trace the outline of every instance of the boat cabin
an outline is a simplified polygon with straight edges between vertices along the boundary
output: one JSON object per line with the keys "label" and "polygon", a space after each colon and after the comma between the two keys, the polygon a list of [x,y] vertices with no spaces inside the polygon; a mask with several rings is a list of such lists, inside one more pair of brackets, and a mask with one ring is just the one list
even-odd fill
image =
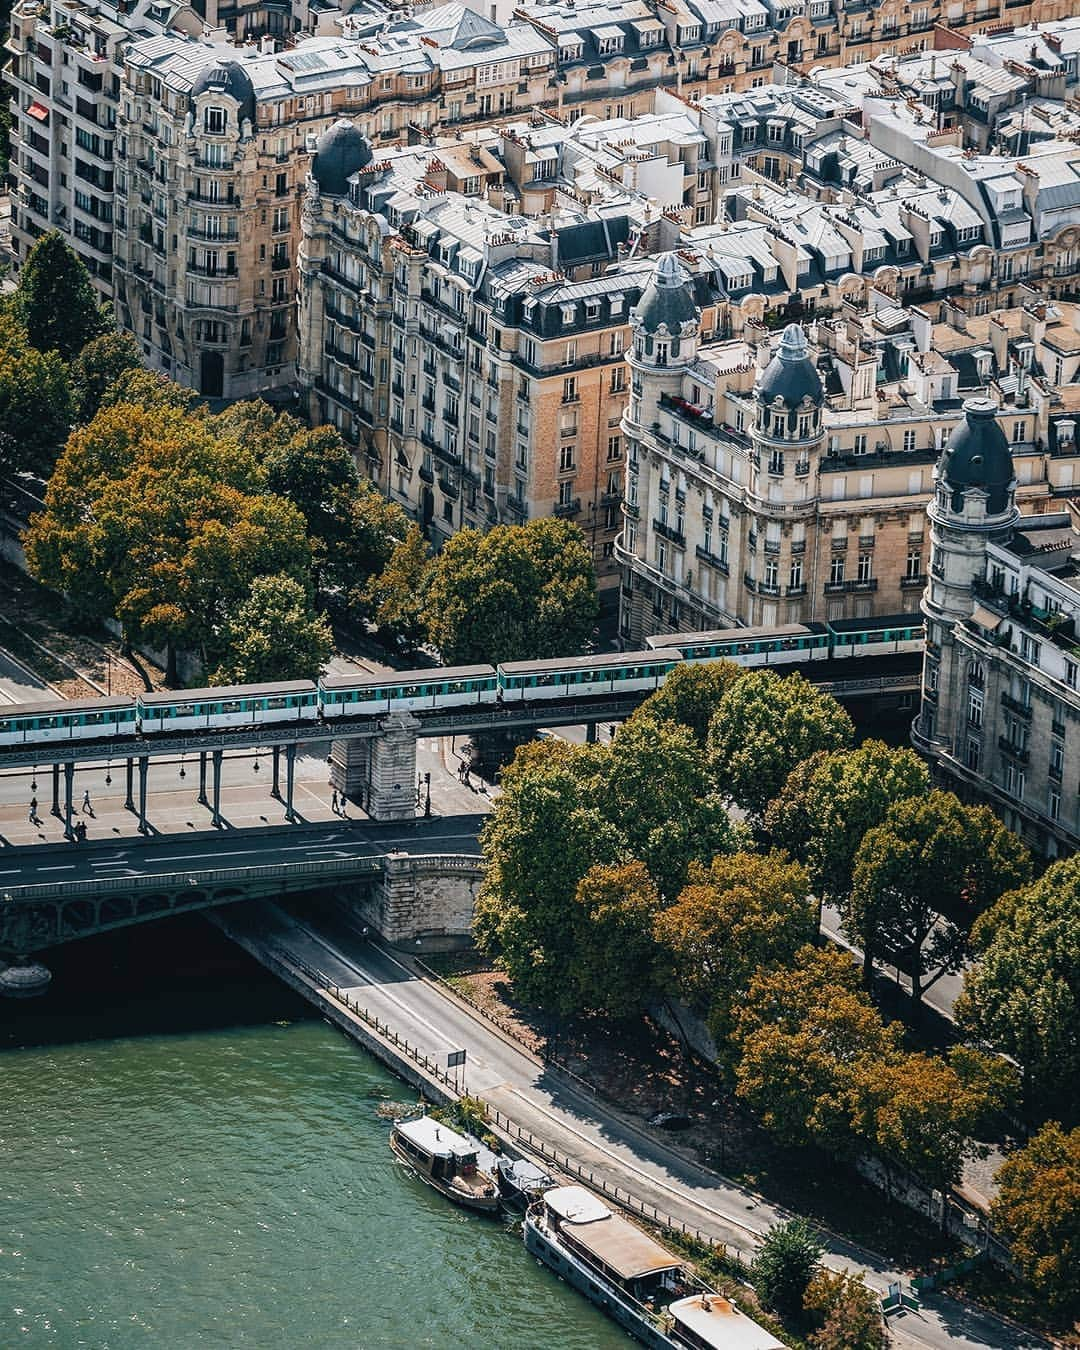
{"label": "boat cabin", "polygon": [[471,1177],[478,1171],[478,1151],[476,1143],[459,1134],[448,1126],[425,1115],[414,1120],[396,1122],[395,1135],[402,1150],[417,1166],[434,1179],[447,1181],[456,1176]]}
{"label": "boat cabin", "polygon": [[683,1262],[621,1215],[614,1212],[595,1196],[580,1186],[566,1186],[547,1190],[543,1200],[546,1222],[566,1249],[610,1283],[624,1290],[636,1301],[647,1306],[661,1295],[670,1298],[673,1292],[686,1288]]}
{"label": "boat cabin", "polygon": [[738,1309],[731,1300],[715,1293],[702,1293],[676,1300],[669,1305],[667,1311],[672,1323],[670,1337],[676,1344],[694,1350],[786,1350],[782,1342]]}

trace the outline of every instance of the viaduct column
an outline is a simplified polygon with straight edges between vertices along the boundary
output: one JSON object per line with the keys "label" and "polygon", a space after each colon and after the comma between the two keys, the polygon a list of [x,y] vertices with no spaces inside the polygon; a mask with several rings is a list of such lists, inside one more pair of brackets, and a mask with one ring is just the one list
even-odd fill
{"label": "viaduct column", "polygon": [[359,804],[366,809],[369,780],[372,739],[368,738],[335,739],[332,743],[330,757],[331,784],[340,793]]}
{"label": "viaduct column", "polygon": [[414,820],[416,813],[416,741],[421,722],[409,713],[391,714],[379,723],[380,734],[371,740],[367,810],[372,819],[378,821]]}

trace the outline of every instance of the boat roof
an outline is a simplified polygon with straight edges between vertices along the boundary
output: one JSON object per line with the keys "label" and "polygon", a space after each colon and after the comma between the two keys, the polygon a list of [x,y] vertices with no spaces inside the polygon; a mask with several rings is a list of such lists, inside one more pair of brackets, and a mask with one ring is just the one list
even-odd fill
{"label": "boat roof", "polygon": [[246,698],[273,697],[298,693],[316,693],[316,685],[311,680],[295,680],[265,684],[257,684],[215,687],[208,687],[139,694],[139,702],[146,707],[158,706],[183,705],[200,702],[229,701]]}
{"label": "boat roof", "polygon": [[625,1281],[681,1268],[683,1264],[681,1260],[621,1215],[610,1213],[603,1221],[565,1222],[564,1231],[571,1230],[575,1242]]}
{"label": "boat roof", "polygon": [[602,654],[538,661],[505,662],[500,665],[502,673],[514,675],[558,671],[575,671],[630,666],[664,660],[681,661],[681,653],[673,648],[643,651]]}
{"label": "boat roof", "polygon": [[550,1185],[551,1175],[529,1160],[503,1158],[498,1161],[498,1170],[510,1183],[522,1190],[535,1190],[544,1185]]}
{"label": "boat roof", "polygon": [[572,1185],[547,1189],[543,1198],[548,1209],[562,1220],[577,1223],[586,1223],[610,1217],[612,1210],[597,1197],[583,1187]]}
{"label": "boat roof", "polygon": [[477,1151],[477,1145],[448,1126],[428,1116],[424,1116],[413,1120],[395,1122],[396,1132],[408,1139],[417,1147],[432,1156],[445,1157],[474,1156]]}
{"label": "boat roof", "polygon": [[715,1294],[700,1294],[678,1300],[669,1305],[668,1311],[677,1323],[692,1332],[701,1344],[721,1350],[785,1350],[784,1344],[763,1327],[738,1310],[730,1300]]}
{"label": "boat roof", "polygon": [[354,675],[322,676],[321,685],[327,691],[356,688],[371,688],[453,681],[471,678],[494,677],[496,672],[492,665],[479,664],[459,667],[431,667],[400,671],[388,671],[378,674],[358,673]]}

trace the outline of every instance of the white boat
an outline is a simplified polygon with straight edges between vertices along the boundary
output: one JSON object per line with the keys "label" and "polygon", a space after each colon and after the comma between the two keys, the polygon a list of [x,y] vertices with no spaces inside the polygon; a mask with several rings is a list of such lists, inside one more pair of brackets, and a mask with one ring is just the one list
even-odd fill
{"label": "white boat", "polygon": [[684,1262],[622,1215],[613,1211],[592,1193],[579,1186],[554,1187],[527,1211],[523,1227],[526,1248],[644,1344],[662,1350],[785,1350],[784,1344],[738,1309],[732,1301],[702,1287],[688,1272]]}
{"label": "white boat", "polygon": [[435,1189],[459,1205],[483,1212],[497,1212],[501,1198],[493,1175],[480,1167],[480,1156],[487,1153],[478,1142],[427,1116],[395,1121],[390,1138],[390,1145],[395,1155]]}

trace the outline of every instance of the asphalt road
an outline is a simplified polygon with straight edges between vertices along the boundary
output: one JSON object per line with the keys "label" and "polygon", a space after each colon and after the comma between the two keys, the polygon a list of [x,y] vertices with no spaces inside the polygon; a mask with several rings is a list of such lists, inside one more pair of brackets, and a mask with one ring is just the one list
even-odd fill
{"label": "asphalt road", "polygon": [[[275,942],[321,972],[420,1051],[445,1063],[450,1050],[465,1049],[468,1055],[464,1085],[529,1130],[612,1184],[627,1188],[641,1200],[716,1236],[745,1254],[752,1251],[758,1238],[784,1214],[757,1196],[709,1172],[672,1150],[663,1135],[581,1090],[436,987],[418,977],[404,959],[370,942],[345,919],[298,920],[270,903],[230,915],[230,924],[243,925],[254,939]],[[930,1296],[919,1313],[910,1312],[890,1323],[897,1345],[968,1350],[1021,1350],[1045,1343],[944,1297]],[[831,1243],[825,1258],[830,1265],[862,1272],[870,1285],[883,1293],[891,1281],[909,1278],[866,1251],[837,1239]]]}
{"label": "asphalt road", "polygon": [[55,700],[59,701],[59,696],[40,679],[5,650],[0,647],[0,707],[16,703],[39,702]]}

